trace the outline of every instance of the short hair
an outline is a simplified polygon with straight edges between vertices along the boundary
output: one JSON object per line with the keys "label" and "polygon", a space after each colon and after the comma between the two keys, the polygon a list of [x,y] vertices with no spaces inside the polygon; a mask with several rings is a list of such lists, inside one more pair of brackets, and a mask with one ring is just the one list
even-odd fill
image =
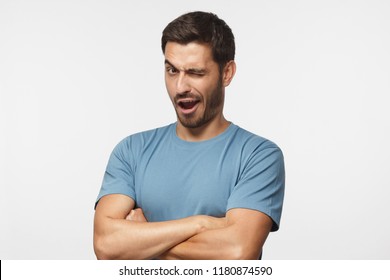
{"label": "short hair", "polygon": [[209,44],[211,48],[214,61],[219,65],[221,71],[229,60],[234,60],[235,52],[235,45],[234,36],[230,27],[221,19],[216,14],[198,11],[197,11],[193,12],[187,13],[170,22],[163,31],[161,41],[162,52],[165,54],[165,47],[168,42],[175,42],[181,44],[187,44],[191,42],[196,42]]}

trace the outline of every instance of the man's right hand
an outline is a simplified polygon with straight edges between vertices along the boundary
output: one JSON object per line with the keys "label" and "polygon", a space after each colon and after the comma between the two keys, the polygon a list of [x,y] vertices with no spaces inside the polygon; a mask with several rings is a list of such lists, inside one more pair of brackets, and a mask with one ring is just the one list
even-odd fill
{"label": "man's right hand", "polygon": [[145,217],[143,212],[141,208],[136,208],[132,210],[131,210],[129,214],[126,216],[126,220],[138,222],[147,222],[147,219]]}
{"label": "man's right hand", "polygon": [[[205,215],[199,215],[193,217],[197,219],[197,221],[200,226],[199,233],[204,231],[207,230],[218,229],[222,228],[226,226],[226,219],[225,217],[219,218],[214,217]],[[132,210],[131,210],[129,214],[126,216],[126,220],[130,221],[139,222],[148,222],[141,208],[136,208]]]}
{"label": "man's right hand", "polygon": [[208,230],[219,229],[223,228],[227,226],[227,221],[225,217],[218,218],[210,216],[204,215],[200,215],[198,216],[194,216],[197,217],[199,219],[199,223],[201,226],[200,232],[202,232]]}

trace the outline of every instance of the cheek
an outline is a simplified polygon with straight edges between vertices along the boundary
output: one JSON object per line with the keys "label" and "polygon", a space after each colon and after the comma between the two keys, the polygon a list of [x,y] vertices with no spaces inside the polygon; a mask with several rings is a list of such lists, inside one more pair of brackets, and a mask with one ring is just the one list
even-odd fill
{"label": "cheek", "polygon": [[191,88],[192,86],[193,90],[202,95],[206,97],[212,89],[213,87],[213,82],[208,79],[196,79],[198,80],[193,80],[191,83]]}
{"label": "cheek", "polygon": [[214,81],[208,81],[207,83],[203,83],[198,85],[197,87],[197,91],[202,95],[205,100],[208,100],[212,98],[215,93],[217,86]]}
{"label": "cheek", "polygon": [[166,89],[170,98],[173,99],[175,91],[173,85],[172,81],[168,80],[170,79],[165,79],[165,83]]}

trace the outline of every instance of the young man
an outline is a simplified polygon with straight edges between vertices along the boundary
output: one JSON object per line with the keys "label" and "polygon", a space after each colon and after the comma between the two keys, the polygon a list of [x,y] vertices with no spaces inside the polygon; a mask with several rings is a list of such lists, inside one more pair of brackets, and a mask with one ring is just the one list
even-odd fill
{"label": "young man", "polygon": [[253,134],[226,120],[223,114],[225,88],[230,84],[236,69],[234,60],[235,48],[234,37],[230,28],[213,13],[193,12],[181,16],[173,21],[163,30],[162,49],[165,56],[165,79],[167,90],[177,115],[177,122],[164,127],[129,136],[118,144],[111,155],[104,177],[102,187],[97,200],[94,225],[94,248],[98,259],[258,259],[261,255],[263,245],[270,231],[278,231],[281,215],[284,192],[284,167],[282,151],[273,143]]}

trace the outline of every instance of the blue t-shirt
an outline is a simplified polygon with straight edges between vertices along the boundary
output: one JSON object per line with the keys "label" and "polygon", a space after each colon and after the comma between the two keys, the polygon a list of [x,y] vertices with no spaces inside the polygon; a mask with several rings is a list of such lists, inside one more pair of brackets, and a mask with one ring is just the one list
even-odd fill
{"label": "blue t-shirt", "polygon": [[138,207],[142,208],[146,218],[149,222],[172,220],[200,214],[208,215],[216,217],[223,217],[230,208],[243,208],[261,211],[271,217],[273,221],[272,231],[278,230],[281,216],[283,202],[285,177],[283,156],[281,151],[273,142],[253,134],[231,123],[223,133],[209,140],[197,142],[188,142],[180,139],[176,133],[176,122],[164,127],[132,135],[124,139],[116,146],[111,155],[107,166],[102,185],[97,201],[102,197],[109,194],[123,194],[132,198]]}

